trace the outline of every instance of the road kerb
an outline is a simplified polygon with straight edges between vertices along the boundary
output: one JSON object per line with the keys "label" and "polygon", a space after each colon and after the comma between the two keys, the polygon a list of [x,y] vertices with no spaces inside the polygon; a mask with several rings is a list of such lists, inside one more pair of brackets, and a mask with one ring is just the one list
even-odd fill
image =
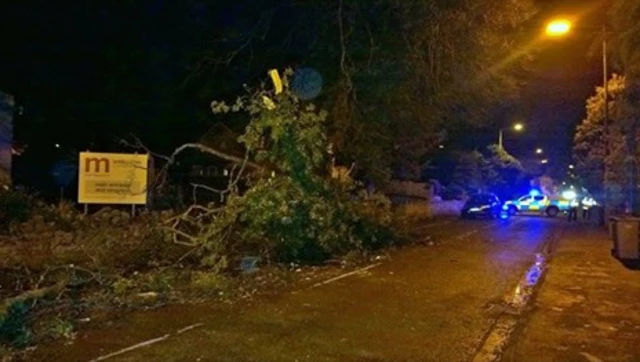
{"label": "road kerb", "polygon": [[[504,305],[504,310],[493,324],[485,336],[480,347],[471,360],[473,362],[492,362],[499,361],[510,343],[516,329],[523,320],[523,315],[528,306],[535,300],[535,295],[539,288],[543,285],[548,263],[559,236],[554,236],[543,244],[537,253],[535,259],[519,282],[511,296],[506,298]],[[532,285],[530,278],[533,271],[538,273],[535,280]]]}

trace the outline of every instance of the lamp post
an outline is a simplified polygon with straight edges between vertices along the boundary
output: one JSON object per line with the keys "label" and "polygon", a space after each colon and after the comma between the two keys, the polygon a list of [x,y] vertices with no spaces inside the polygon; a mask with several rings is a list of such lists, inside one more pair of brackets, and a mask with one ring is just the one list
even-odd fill
{"label": "lamp post", "polygon": [[[502,128],[499,131],[498,145],[500,150],[504,150],[503,143],[503,131],[506,129]],[[512,128],[513,130],[518,131],[518,132],[523,130],[525,128],[524,127],[521,123],[517,123],[512,126]]]}
{"label": "lamp post", "polygon": [[607,42],[607,31],[606,22],[603,22],[602,31],[602,60],[603,82],[604,111],[603,128],[604,147],[603,172],[603,190],[604,196],[603,200],[604,212],[604,223],[607,224],[610,211],[610,204],[607,202],[610,196],[608,190],[607,184],[609,176],[609,170],[607,166],[607,159],[610,153],[609,146],[610,141],[609,138],[609,113],[608,80]]}
{"label": "lamp post", "polygon": [[[604,109],[603,126],[604,155],[603,164],[603,189],[604,219],[606,224],[610,210],[608,203],[609,195],[607,188],[607,181],[609,177],[609,169],[607,166],[607,161],[610,151],[609,127],[610,129],[609,112],[608,66],[607,51],[607,29],[606,22],[602,23],[602,62]],[[548,23],[545,30],[547,35],[553,37],[558,37],[563,36],[571,30],[572,25],[570,21],[565,19],[556,19]],[[633,197],[632,192],[630,197]]]}

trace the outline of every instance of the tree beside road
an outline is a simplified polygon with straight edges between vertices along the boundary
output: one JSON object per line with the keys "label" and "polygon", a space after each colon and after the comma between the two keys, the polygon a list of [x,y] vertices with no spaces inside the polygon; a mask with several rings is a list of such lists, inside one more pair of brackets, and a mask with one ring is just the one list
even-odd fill
{"label": "tree beside road", "polygon": [[[609,107],[609,122],[608,126],[609,154],[607,155],[605,149],[606,145],[604,119],[604,91],[602,87],[597,87],[595,94],[586,101],[586,117],[578,126],[575,133],[573,151],[576,164],[576,172],[580,175],[585,187],[595,193],[602,194],[604,183],[611,198],[609,202],[616,206],[625,201],[624,188],[627,183],[627,173],[625,167],[626,146],[620,108],[625,87],[625,77],[614,74],[608,83],[608,90],[610,102]],[[608,178],[605,183],[603,170],[605,161],[608,168]]]}

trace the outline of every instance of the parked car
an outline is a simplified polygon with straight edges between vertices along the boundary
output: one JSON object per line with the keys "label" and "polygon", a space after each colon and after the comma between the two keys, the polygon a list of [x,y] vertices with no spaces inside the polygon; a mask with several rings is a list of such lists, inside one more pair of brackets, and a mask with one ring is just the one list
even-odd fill
{"label": "parked car", "polygon": [[502,204],[498,198],[498,197],[493,194],[488,193],[484,194],[478,194],[471,196],[462,208],[461,217],[464,218],[472,218],[479,217],[492,218],[497,218],[501,216],[502,208]]}

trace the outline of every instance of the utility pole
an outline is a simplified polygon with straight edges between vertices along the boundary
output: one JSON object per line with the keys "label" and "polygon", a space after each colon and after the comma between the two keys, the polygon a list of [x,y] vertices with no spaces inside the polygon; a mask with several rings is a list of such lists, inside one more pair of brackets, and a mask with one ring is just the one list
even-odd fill
{"label": "utility pole", "polygon": [[608,223],[608,219],[611,213],[610,197],[608,185],[609,179],[609,168],[607,162],[610,153],[609,151],[610,147],[609,116],[608,75],[607,46],[607,33],[606,20],[604,20],[602,28],[603,36],[602,47],[602,56],[603,78],[604,111],[603,130],[604,144],[603,175],[604,210],[605,222],[606,225]]}

